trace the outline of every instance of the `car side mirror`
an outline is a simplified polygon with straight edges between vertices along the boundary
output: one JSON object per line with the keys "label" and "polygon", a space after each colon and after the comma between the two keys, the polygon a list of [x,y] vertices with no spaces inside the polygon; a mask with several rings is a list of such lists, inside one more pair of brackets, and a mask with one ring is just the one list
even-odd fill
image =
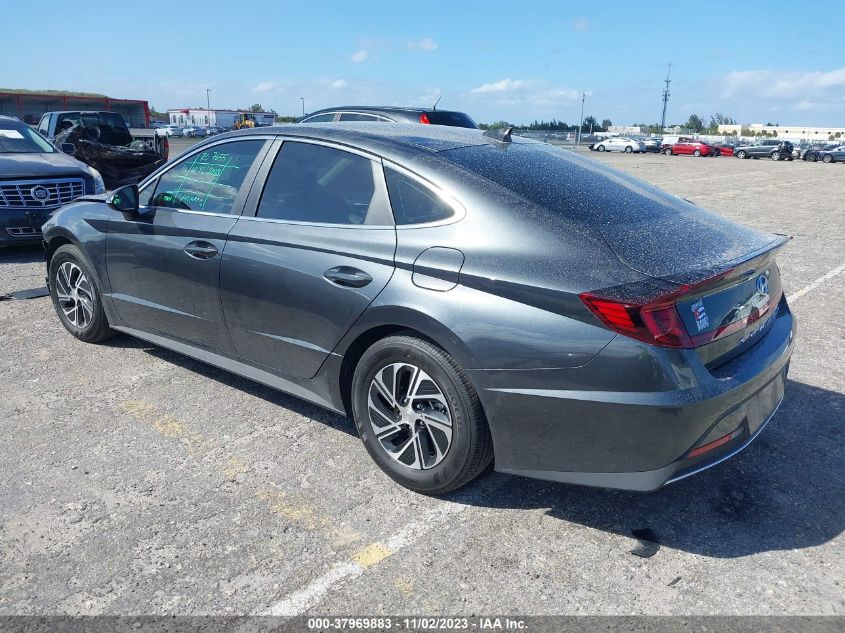
{"label": "car side mirror", "polygon": [[76,149],[75,145],[72,143],[61,143],[60,148],[62,152],[72,156],[75,153]]}
{"label": "car side mirror", "polygon": [[139,187],[135,184],[124,186],[114,191],[112,195],[108,198],[107,203],[114,209],[121,212],[133,214],[139,212]]}

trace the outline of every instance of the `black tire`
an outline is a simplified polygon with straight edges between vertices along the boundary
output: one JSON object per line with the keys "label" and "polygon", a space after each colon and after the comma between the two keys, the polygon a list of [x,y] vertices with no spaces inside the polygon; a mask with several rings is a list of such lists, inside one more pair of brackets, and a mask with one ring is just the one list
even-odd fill
{"label": "black tire", "polygon": [[626,146],[624,151],[626,152],[624,153],[633,153],[633,149],[632,146]]}
{"label": "black tire", "polygon": [[693,155],[696,157],[700,157],[701,155],[701,151],[697,149],[693,152]]}
{"label": "black tire", "polygon": [[823,162],[829,164],[833,162],[833,158],[832,156],[828,154],[823,157]]}
{"label": "black tire", "polygon": [[776,151],[770,155],[771,160],[776,161],[777,161],[781,160],[781,156],[780,152]]}
{"label": "black tire", "polygon": [[597,151],[601,152],[605,152],[606,150],[605,146],[604,145],[600,145],[597,147]]}
{"label": "black tire", "polygon": [[741,150],[737,152],[736,153],[736,157],[739,159],[745,159],[747,155],[745,151]]}
{"label": "black tire", "polygon": [[[462,487],[483,473],[493,460],[492,440],[478,395],[461,367],[447,352],[430,342],[408,335],[394,335],[376,342],[364,353],[355,370],[352,387],[352,401],[353,415],[359,434],[369,454],[379,467],[394,480],[405,487],[423,494],[439,495]],[[414,366],[425,372],[448,405],[448,413],[451,417],[451,440],[441,458],[430,451],[433,446],[430,440],[425,457],[434,460],[430,467],[414,468],[420,462],[415,455],[412,465],[401,462],[391,454],[375,434],[375,426],[385,426],[371,421],[370,406],[370,395],[382,393],[375,386],[376,376],[387,377],[384,381],[394,393],[403,391],[398,373],[391,366]],[[419,422],[406,417],[407,423],[404,437],[399,433],[382,433],[381,438],[394,438],[399,447],[411,446],[407,439],[411,424],[416,428]],[[403,448],[394,452],[406,457],[407,453]],[[402,424],[402,415],[393,424]],[[424,393],[432,392],[430,383]],[[413,402],[404,402],[408,406],[413,407]],[[387,399],[382,399],[381,404],[387,404]],[[420,442],[419,451],[424,451]]]}
{"label": "black tire", "polygon": [[666,148],[663,152],[665,155],[669,156],[673,155],[673,151],[671,147],[670,148]]}
{"label": "black tire", "polygon": [[[114,335],[115,331],[110,328],[102,305],[102,301],[97,279],[81,250],[73,245],[67,244],[57,248],[50,261],[48,274],[51,299],[59,319],[67,331],[79,340],[90,343],[101,342]],[[70,300],[60,299],[60,295],[65,296],[69,286],[66,279],[70,279],[70,287],[77,283],[71,278],[64,277],[66,272],[77,270],[84,276],[84,281],[74,288],[70,294],[77,298]],[[71,304],[77,307],[70,309],[70,315],[66,311]],[[77,277],[76,281],[82,281],[83,278]]]}

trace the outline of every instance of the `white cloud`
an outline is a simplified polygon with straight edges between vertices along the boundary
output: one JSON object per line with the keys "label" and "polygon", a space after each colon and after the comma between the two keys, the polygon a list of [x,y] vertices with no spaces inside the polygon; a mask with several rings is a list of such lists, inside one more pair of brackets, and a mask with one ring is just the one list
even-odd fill
{"label": "white cloud", "polygon": [[479,94],[492,93],[507,92],[517,90],[523,87],[527,83],[522,80],[512,80],[507,78],[493,83],[484,84],[471,90],[471,94]]}
{"label": "white cloud", "polygon": [[368,59],[369,55],[367,51],[362,48],[351,55],[350,60],[355,63],[360,63],[365,61]]}
{"label": "white cloud", "polygon": [[272,81],[261,81],[253,88],[253,92],[260,93],[266,93],[271,91],[277,87],[276,82]]}
{"label": "white cloud", "polygon": [[586,31],[589,27],[589,21],[585,18],[579,18],[574,21],[573,26],[574,29],[580,31]]}
{"label": "white cloud", "polygon": [[348,82],[344,79],[338,79],[329,83],[328,87],[332,90],[340,90],[345,88],[348,86]]}
{"label": "white cloud", "polygon": [[419,40],[409,41],[407,43],[407,48],[415,50],[420,50],[426,52],[430,52],[435,50],[438,48],[438,44],[430,37],[426,37]]}
{"label": "white cloud", "polygon": [[766,70],[733,71],[724,76],[721,81],[723,96],[727,98],[745,95],[753,95],[757,97],[782,98],[792,98],[805,96],[809,92],[826,91],[833,88],[845,88],[845,68],[841,68],[826,72],[818,71],[798,72]]}

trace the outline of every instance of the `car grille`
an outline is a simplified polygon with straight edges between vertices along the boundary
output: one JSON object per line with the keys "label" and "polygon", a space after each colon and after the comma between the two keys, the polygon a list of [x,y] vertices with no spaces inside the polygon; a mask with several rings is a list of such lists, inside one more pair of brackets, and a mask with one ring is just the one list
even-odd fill
{"label": "car grille", "polygon": [[10,181],[0,181],[0,209],[39,209],[50,208],[69,203],[84,194],[84,180],[80,178],[60,178],[58,179],[41,179]]}

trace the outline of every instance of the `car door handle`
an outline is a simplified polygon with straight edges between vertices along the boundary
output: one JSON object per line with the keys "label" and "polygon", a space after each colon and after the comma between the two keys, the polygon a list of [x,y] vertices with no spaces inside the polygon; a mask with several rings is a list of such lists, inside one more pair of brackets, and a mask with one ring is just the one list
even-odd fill
{"label": "car door handle", "polygon": [[339,266],[323,272],[323,277],[329,281],[341,286],[360,288],[372,282],[372,277],[367,273],[356,268],[345,266]]}
{"label": "car door handle", "polygon": [[217,248],[209,242],[200,240],[198,241],[191,242],[185,246],[184,251],[185,253],[193,258],[202,260],[206,259],[210,259],[216,256],[219,252]]}

